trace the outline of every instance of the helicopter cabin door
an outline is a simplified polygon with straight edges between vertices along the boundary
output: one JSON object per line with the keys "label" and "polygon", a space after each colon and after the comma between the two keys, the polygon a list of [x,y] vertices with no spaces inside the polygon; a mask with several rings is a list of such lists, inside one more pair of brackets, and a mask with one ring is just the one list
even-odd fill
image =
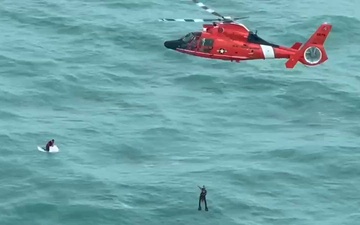
{"label": "helicopter cabin door", "polygon": [[214,40],[212,39],[206,38],[202,38],[200,42],[200,51],[206,53],[210,53],[213,48],[214,42]]}

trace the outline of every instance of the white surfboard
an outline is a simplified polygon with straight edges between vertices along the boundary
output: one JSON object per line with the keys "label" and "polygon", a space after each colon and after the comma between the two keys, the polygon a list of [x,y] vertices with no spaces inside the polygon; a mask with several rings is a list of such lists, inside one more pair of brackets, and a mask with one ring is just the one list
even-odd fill
{"label": "white surfboard", "polygon": [[[56,153],[60,151],[58,147],[55,145],[53,147],[52,145],[49,149],[49,154],[50,153]],[[37,146],[37,149],[42,152],[48,152],[48,151],[47,151],[43,148],[39,146]]]}

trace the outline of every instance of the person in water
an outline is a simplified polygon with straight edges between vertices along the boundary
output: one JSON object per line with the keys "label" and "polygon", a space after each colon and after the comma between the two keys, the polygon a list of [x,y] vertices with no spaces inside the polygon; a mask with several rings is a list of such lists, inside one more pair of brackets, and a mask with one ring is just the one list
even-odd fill
{"label": "person in water", "polygon": [[208,211],[207,203],[206,198],[207,191],[205,187],[205,185],[203,185],[203,187],[198,186],[201,191],[199,198],[199,201],[198,210],[201,210],[201,202],[204,202],[205,206],[205,211]]}
{"label": "person in water", "polygon": [[47,143],[45,150],[48,151],[50,150],[50,146],[51,148],[54,144],[54,139],[53,139]]}

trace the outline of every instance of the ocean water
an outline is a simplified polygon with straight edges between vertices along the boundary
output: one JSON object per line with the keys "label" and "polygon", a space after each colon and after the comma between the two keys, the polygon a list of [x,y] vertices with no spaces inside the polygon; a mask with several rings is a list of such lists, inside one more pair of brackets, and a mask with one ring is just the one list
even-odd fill
{"label": "ocean water", "polygon": [[[286,225],[357,225],[360,220],[359,169],[360,76],[358,72],[360,45],[359,1],[322,0],[316,1],[259,0],[227,1],[207,0],[203,2],[223,14],[233,16],[250,16],[243,23],[266,40],[288,46],[297,41],[304,42],[325,21],[334,25],[325,47],[330,58],[325,64],[310,69],[298,63],[294,70],[285,69],[284,60],[273,60],[236,63],[208,60],[180,54],[164,48],[163,42],[202,29],[202,23],[160,23],[157,18],[213,18],[188,0],[177,1],[153,0],[42,0],[20,1],[0,0],[0,41],[0,225],[64,225],[157,224]],[[209,212],[197,210],[199,190],[196,185],[207,185]],[[36,145],[44,146],[53,137],[60,150],[59,154],[47,154],[37,151]]]}

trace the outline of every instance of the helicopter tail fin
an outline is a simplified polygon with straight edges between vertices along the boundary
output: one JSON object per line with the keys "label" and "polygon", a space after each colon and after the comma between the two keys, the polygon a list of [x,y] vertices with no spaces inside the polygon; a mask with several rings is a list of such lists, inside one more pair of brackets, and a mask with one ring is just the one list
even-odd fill
{"label": "helicopter tail fin", "polygon": [[290,69],[294,68],[298,61],[305,65],[309,66],[313,66],[318,65],[325,62],[328,58],[327,54],[324,47],[324,44],[332,28],[332,25],[327,23],[323,23],[317,30],[308,40],[301,48],[297,42],[291,47],[294,49],[298,48],[298,50],[295,54],[291,55],[289,59],[286,63],[286,68]]}

